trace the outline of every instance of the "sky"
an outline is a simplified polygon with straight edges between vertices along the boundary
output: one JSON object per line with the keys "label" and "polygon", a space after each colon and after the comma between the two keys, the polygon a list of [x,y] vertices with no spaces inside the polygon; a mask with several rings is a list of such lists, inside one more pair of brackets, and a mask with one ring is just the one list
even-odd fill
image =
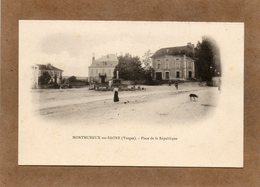
{"label": "sky", "polygon": [[50,63],[55,66],[64,70],[63,75],[70,76],[88,76],[88,67],[91,63],[93,54],[97,58],[107,54],[115,54],[119,55],[127,53],[141,58],[148,49],[154,52],[159,49],[165,47],[183,46],[190,42],[194,44],[201,40],[203,35],[212,36],[218,39],[218,32],[221,31],[225,32],[224,28],[218,24],[187,22],[166,22],[116,21],[51,21],[21,20],[19,23],[19,60],[24,59],[29,64],[45,64]]}

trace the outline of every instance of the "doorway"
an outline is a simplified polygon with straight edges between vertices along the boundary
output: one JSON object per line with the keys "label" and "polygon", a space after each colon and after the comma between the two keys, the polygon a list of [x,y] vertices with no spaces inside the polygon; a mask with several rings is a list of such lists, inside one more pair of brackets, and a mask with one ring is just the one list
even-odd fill
{"label": "doorway", "polygon": [[178,70],[176,73],[176,78],[180,78],[180,72]]}
{"label": "doorway", "polygon": [[100,75],[101,83],[105,83],[106,76],[104,75]]}
{"label": "doorway", "polygon": [[192,71],[189,71],[188,73],[188,77],[191,78],[192,78]]}
{"label": "doorway", "polygon": [[156,72],[156,80],[162,80],[162,72]]}
{"label": "doorway", "polygon": [[169,80],[169,72],[165,72],[165,79],[168,80]]}

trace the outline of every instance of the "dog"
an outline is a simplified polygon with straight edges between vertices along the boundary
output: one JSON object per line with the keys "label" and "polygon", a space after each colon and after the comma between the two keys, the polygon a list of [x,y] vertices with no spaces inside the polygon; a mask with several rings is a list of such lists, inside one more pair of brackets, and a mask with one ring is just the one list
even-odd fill
{"label": "dog", "polygon": [[195,94],[190,94],[189,97],[190,97],[190,101],[194,100],[195,101],[197,100],[195,99],[199,97]]}

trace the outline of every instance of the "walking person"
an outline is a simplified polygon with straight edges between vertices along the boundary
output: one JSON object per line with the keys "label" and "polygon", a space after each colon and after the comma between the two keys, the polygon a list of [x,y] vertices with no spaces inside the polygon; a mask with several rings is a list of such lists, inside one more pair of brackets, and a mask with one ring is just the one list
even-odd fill
{"label": "walking person", "polygon": [[114,87],[113,92],[114,90],[114,102],[119,102],[118,89],[118,87]]}
{"label": "walking person", "polygon": [[171,80],[169,80],[168,84],[170,87],[172,83]]}
{"label": "walking person", "polygon": [[176,90],[178,90],[178,82],[176,80],[175,85]]}
{"label": "walking person", "polygon": [[219,77],[218,84],[218,89],[220,92],[221,88],[221,79]]}

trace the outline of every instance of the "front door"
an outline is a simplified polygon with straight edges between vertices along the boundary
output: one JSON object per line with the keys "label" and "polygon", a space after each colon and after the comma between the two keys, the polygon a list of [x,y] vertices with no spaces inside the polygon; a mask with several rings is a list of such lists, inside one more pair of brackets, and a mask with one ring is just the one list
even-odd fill
{"label": "front door", "polygon": [[99,77],[101,78],[101,83],[105,83],[105,78],[107,77],[103,75]]}
{"label": "front door", "polygon": [[162,80],[162,72],[156,72],[156,80]]}
{"label": "front door", "polygon": [[188,72],[189,78],[192,78],[192,71],[190,71]]}
{"label": "front door", "polygon": [[169,72],[165,72],[165,79],[168,80],[169,80]]}

